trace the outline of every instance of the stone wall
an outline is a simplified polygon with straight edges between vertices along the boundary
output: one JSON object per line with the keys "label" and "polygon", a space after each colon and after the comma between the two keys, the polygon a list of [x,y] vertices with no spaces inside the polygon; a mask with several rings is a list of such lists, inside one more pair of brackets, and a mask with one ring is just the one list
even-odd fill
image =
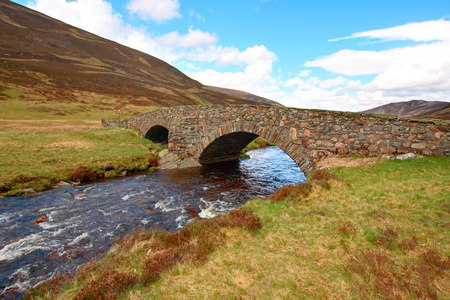
{"label": "stone wall", "polygon": [[411,153],[429,155],[450,155],[450,127],[448,123],[416,120],[393,117],[383,117],[369,114],[261,106],[237,105],[218,105],[216,106],[185,106],[161,109],[153,112],[145,113],[123,122],[125,126],[139,130],[144,135],[155,125],[163,126],[169,130],[168,150],[184,158],[191,158],[198,161],[204,149],[219,137],[238,132],[245,132],[259,135],[273,142],[286,152],[306,174],[314,168],[314,162],[323,157],[338,155],[352,155],[375,156]]}

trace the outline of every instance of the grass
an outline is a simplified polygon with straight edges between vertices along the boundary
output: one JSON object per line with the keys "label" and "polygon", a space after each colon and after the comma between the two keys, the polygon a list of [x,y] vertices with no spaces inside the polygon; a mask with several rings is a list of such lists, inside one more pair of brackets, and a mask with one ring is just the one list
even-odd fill
{"label": "grass", "polygon": [[6,196],[19,195],[23,193],[25,188],[39,191],[49,188],[60,181],[73,181],[84,182],[92,179],[113,177],[117,176],[125,170],[128,172],[143,171],[157,165],[154,153],[159,150],[158,146],[138,136],[134,131],[117,128],[102,128],[99,121],[79,120],[0,120],[0,127],[0,178],[0,193]]}
{"label": "grass", "polygon": [[264,138],[259,136],[245,147],[243,151],[245,152],[256,149],[263,148],[267,146],[274,146],[275,144]]}
{"label": "grass", "polygon": [[[93,282],[110,266],[128,276],[135,276],[135,281],[115,295],[119,299],[353,299],[450,299],[450,216],[450,159],[444,156],[407,161],[385,161],[377,164],[352,168],[336,168],[330,174],[323,172],[316,173],[308,179],[308,188],[303,185],[286,187],[283,195],[273,196],[266,200],[256,200],[245,204],[244,211],[252,211],[263,226],[254,231],[238,227],[204,228],[201,234],[215,241],[214,247],[208,248],[206,259],[173,260],[177,254],[162,247],[170,234],[162,232],[140,232],[119,242],[118,248],[88,271],[89,267],[82,268],[85,277]],[[55,299],[69,299],[76,296],[86,285],[78,275],[56,295]],[[149,281],[137,280],[145,274],[146,263],[153,257],[162,262],[167,261],[167,268],[158,268],[158,275]],[[185,234],[192,231],[191,227],[183,233],[173,233],[172,241],[186,245],[200,244],[199,234]],[[48,299],[40,294],[34,294],[34,299]],[[186,236],[197,236],[187,242]],[[193,223],[194,228],[201,227],[200,223]]]}
{"label": "grass", "polygon": [[124,113],[121,118],[123,119],[131,117],[141,113],[158,109],[155,104],[144,97],[131,97],[102,94],[97,94],[92,92],[78,91],[68,91],[56,89],[43,89],[41,90],[15,85],[2,86],[0,83],[0,108],[3,113],[0,118],[4,120],[86,120],[96,121],[105,118],[111,119],[117,118],[116,111],[119,106]]}

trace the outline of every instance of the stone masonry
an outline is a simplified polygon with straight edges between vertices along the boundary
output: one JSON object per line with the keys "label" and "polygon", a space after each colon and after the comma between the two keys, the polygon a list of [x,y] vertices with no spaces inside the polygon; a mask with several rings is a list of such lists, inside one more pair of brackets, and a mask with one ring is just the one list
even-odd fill
{"label": "stone masonry", "polygon": [[412,153],[427,155],[450,155],[450,125],[446,123],[357,113],[246,105],[214,105],[212,106],[183,106],[160,109],[156,111],[145,113],[124,121],[124,126],[138,130],[145,136],[153,127],[158,126],[168,129],[168,150],[182,158],[194,160],[203,163],[235,158],[237,153],[257,136],[261,136],[273,142],[287,153],[299,166],[305,174],[314,169],[315,161],[327,156],[346,155],[380,156],[385,154],[390,155]]}

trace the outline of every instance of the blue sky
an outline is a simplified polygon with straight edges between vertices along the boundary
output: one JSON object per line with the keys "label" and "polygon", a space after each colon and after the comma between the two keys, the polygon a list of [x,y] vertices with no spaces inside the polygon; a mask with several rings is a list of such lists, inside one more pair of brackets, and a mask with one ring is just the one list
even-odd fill
{"label": "blue sky", "polygon": [[444,0],[333,1],[273,0],[228,0],[224,1],[178,0],[79,0],[75,1],[57,0],[15,0],[14,2],[24,5],[75,26],[157,57],[176,67],[189,76],[205,84],[242,90],[262,96],[292,107],[358,111],[389,103],[416,99],[450,101],[450,1]]}

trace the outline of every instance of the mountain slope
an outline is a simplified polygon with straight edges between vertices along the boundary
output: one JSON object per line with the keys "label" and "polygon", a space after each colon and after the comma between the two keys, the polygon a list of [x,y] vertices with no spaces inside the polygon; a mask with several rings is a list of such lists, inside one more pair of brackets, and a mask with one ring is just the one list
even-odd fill
{"label": "mountain slope", "polygon": [[415,100],[404,102],[392,103],[388,104],[368,110],[364,111],[365,113],[369,113],[389,115],[395,115],[405,117],[418,117],[423,118],[446,119],[450,119],[450,103],[448,102],[433,101]]}
{"label": "mountain slope", "polygon": [[258,104],[260,102],[215,91],[186,76],[174,67],[154,57],[71,26],[9,1],[0,0],[0,105],[5,109],[14,111],[19,115],[7,116],[12,118],[29,117],[44,113],[51,115],[74,117],[84,114],[96,115],[102,112],[109,112],[120,105],[124,111],[132,114],[145,111],[155,107],[200,104],[224,104],[229,103]]}
{"label": "mountain slope", "polygon": [[211,86],[207,86],[209,89],[231,95],[251,100],[257,101],[262,104],[267,105],[275,106],[284,107],[283,105],[275,101],[262,97],[249,93],[243,91],[225,88]]}

